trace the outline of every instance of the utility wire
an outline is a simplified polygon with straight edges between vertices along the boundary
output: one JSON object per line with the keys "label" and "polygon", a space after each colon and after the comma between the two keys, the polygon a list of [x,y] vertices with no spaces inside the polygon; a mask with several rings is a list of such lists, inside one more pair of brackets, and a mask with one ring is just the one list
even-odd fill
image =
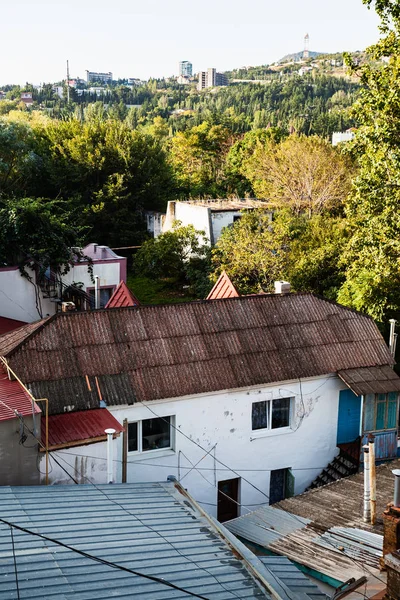
{"label": "utility wire", "polygon": [[41,534],[15,524],[4,519],[0,518],[0,522],[10,527],[30,535],[38,537],[46,541],[67,549],[84,557],[109,567],[127,572],[132,574],[161,584],[185,593],[190,596],[204,600],[208,600],[206,597],[193,593],[163,579],[155,576],[144,574],[124,566],[92,555],[86,552],[73,547],[60,541]]}
{"label": "utility wire", "polygon": [[14,541],[13,528],[10,524],[10,531],[11,537],[12,549],[14,565],[15,576],[16,584],[17,599],[20,600],[19,584],[18,579],[18,575],[16,557]]}

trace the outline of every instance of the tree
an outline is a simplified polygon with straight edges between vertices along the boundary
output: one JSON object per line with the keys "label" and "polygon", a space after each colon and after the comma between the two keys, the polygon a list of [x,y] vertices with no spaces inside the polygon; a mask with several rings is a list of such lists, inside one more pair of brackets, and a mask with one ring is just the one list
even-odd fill
{"label": "tree", "polygon": [[335,211],[339,210],[350,189],[351,176],[350,161],[344,157],[326,141],[316,136],[307,137],[303,135],[293,135],[279,143],[272,143],[257,147],[251,158],[247,162],[244,170],[258,197],[268,199],[274,207],[288,207],[298,214],[305,212],[310,216],[325,211]]}
{"label": "tree", "polygon": [[34,142],[31,128],[27,123],[4,120],[0,119],[0,196],[11,195],[24,195],[28,190],[29,183],[39,171],[40,160],[34,151]]}
{"label": "tree", "polygon": [[[383,36],[378,43],[367,49],[368,56],[376,62],[372,65],[368,64],[360,68],[351,62],[351,57],[347,56],[346,61],[352,71],[360,75],[362,87],[359,98],[354,107],[355,115],[360,124],[350,150],[358,161],[360,168],[346,206],[346,212],[352,228],[352,235],[342,257],[346,268],[346,280],[338,295],[339,301],[366,312],[381,322],[391,316],[400,317],[400,143],[399,139],[400,121],[400,3],[387,0],[376,0],[375,8],[381,20],[380,28]],[[364,4],[371,6],[372,0],[363,0]]]}
{"label": "tree", "polygon": [[136,272],[147,276],[153,279],[161,279],[170,278],[180,284],[200,285],[199,281],[207,272],[209,261],[209,248],[204,231],[196,230],[193,225],[183,226],[180,221],[175,221],[173,229],[145,242],[135,256],[134,267]]}

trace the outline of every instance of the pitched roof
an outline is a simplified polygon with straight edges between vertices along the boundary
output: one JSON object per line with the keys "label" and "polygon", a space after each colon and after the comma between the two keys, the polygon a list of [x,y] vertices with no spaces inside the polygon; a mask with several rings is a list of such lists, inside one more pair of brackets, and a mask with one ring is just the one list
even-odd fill
{"label": "pitched roof", "polygon": [[33,332],[28,329],[25,336],[11,344],[8,336],[0,336],[0,354],[6,354],[11,366],[25,383],[29,384],[35,396],[51,398],[51,411],[64,413],[64,406],[74,405],[76,411],[99,407],[100,397],[111,405],[182,396],[317,376],[363,367],[390,365],[394,362],[374,321],[366,316],[311,294],[272,294],[170,305],[144,306],[86,312],[60,313],[50,318]]}
{"label": "pitched roof", "polygon": [[139,306],[140,304],[139,300],[138,300],[127,286],[124,281],[121,281],[110,298],[105,307],[106,308],[117,308],[135,306]]}
{"label": "pitched roof", "polygon": [[[104,408],[75,412],[71,412],[55,415],[50,415],[48,419],[49,439],[49,449],[53,449],[60,446],[76,446],[84,443],[88,443],[92,440],[99,441],[99,437],[106,439],[105,429],[112,428],[116,430],[116,433],[121,433],[124,429],[111,413]],[[42,442],[45,443],[45,420],[42,416]]]}
{"label": "pitched roof", "polygon": [[[15,410],[22,416],[28,416],[32,415],[32,400],[28,393],[18,381],[9,379],[6,371],[2,364],[0,367],[0,421],[3,421],[16,418]],[[40,409],[36,403],[34,403],[34,409],[35,413],[41,413]]]}
{"label": "pitched roof", "polygon": [[[154,576],[212,600],[223,598],[272,598],[271,587],[266,580],[271,574],[261,561],[223,527],[207,516],[179,484],[170,482],[134,484],[59,486],[0,487],[1,517],[5,520],[56,540],[94,556],[148,575]],[[74,552],[24,532],[14,531],[21,597],[42,598],[49,600],[80,598],[87,600],[103,600],[111,598],[186,600],[189,595],[156,582],[106,566]],[[15,567],[9,527],[0,522],[0,600],[8,600],[16,595]],[[281,588],[288,591],[285,600],[293,600],[297,597],[282,583]]]}
{"label": "pitched roof", "polygon": [[207,300],[227,298],[240,297],[238,292],[225,271],[223,271],[207,297]]}
{"label": "pitched roof", "polygon": [[0,355],[4,356],[20,345],[20,343],[24,342],[30,334],[34,332],[39,328],[43,326],[48,319],[44,319],[35,322],[26,324],[22,326],[12,330],[8,333],[4,334],[0,336],[1,342],[1,346]]}

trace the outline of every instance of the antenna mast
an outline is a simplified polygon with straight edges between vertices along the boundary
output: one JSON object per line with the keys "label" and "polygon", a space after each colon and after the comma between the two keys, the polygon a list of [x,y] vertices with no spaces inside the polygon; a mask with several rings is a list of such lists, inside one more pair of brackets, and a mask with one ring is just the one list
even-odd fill
{"label": "antenna mast", "polygon": [[303,59],[305,59],[309,58],[309,34],[307,33],[304,38],[304,44]]}
{"label": "antenna mast", "polygon": [[69,83],[70,79],[69,70],[69,62],[67,59],[67,102],[69,105],[70,99],[70,88]]}

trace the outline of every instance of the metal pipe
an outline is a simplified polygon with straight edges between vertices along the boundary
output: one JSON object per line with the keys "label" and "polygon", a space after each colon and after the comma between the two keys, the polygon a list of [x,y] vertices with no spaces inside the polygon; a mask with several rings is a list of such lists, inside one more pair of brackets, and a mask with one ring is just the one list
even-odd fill
{"label": "metal pipe", "polygon": [[363,446],[364,454],[364,504],[363,519],[365,523],[369,523],[371,518],[370,497],[370,479],[369,470],[370,472],[369,463],[369,449],[368,445]]}
{"label": "metal pipe", "polygon": [[395,319],[391,319],[389,320],[390,326],[389,346],[389,350],[392,356],[394,357],[396,348],[396,338],[395,329],[397,321]]}
{"label": "metal pipe", "polygon": [[371,520],[371,524],[374,525],[376,524],[376,475],[375,452],[375,439],[372,433],[369,437],[369,447],[370,485],[370,500]]}
{"label": "metal pipe", "polygon": [[104,431],[107,435],[107,483],[113,483],[113,436],[116,432],[116,430],[112,428],[109,428]]}
{"label": "metal pipe", "polygon": [[99,276],[96,275],[95,278],[95,309],[99,309],[100,307],[100,303],[99,284]]}
{"label": "metal pipe", "polygon": [[400,508],[400,469],[395,469],[397,470],[392,470],[392,472],[395,476],[394,501],[394,507],[396,508]]}

